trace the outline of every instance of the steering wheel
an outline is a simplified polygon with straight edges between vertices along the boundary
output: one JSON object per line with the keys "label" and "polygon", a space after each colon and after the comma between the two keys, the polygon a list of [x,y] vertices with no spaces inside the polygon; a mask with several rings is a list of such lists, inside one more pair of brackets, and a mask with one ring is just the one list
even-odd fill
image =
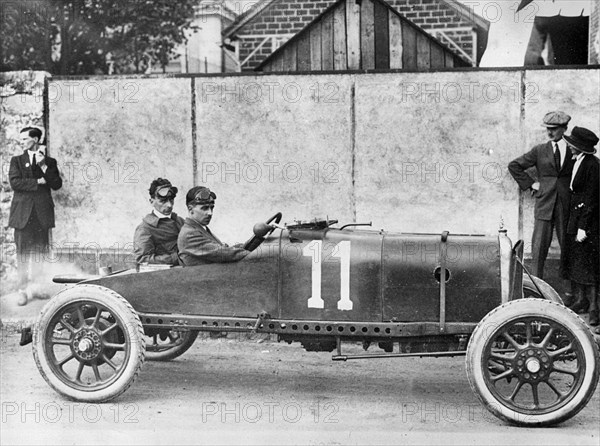
{"label": "steering wheel", "polygon": [[253,230],[254,234],[243,246],[243,248],[249,251],[255,250],[265,239],[265,237],[273,232],[275,228],[268,225],[273,222],[277,224],[281,221],[282,213],[278,212],[270,218],[264,223],[259,223],[255,224]]}

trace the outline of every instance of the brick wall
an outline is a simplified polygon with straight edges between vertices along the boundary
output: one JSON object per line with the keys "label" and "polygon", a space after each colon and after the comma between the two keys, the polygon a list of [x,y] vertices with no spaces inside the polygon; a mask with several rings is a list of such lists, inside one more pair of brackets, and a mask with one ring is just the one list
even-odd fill
{"label": "brick wall", "polygon": [[[268,7],[256,16],[239,31],[239,35],[263,36],[280,35],[292,35],[297,33],[337,0],[279,0]],[[250,71],[259,64],[279,46],[267,41],[251,58],[242,68],[246,71]],[[240,61],[245,60],[264,39],[264,37],[244,37],[240,44]],[[285,43],[287,38],[279,43]]]}
{"label": "brick wall", "polygon": [[437,0],[388,0],[389,4],[406,17],[425,30],[435,36],[434,30],[442,30],[469,55],[473,55],[473,37],[471,31],[463,31],[455,30],[455,28],[470,27],[474,27],[474,23],[465,18],[455,9],[443,1]]}
{"label": "brick wall", "polygon": [[[240,43],[240,61],[244,61],[267,36],[278,35],[284,36],[296,34],[326,9],[337,1],[335,0],[279,0],[269,6],[238,31],[239,36],[249,35],[254,37],[244,37]],[[433,35],[437,37],[435,30],[442,30],[470,56],[473,50],[473,37],[470,31],[460,31],[454,29],[461,27],[474,27],[473,23],[466,19],[456,10],[442,0],[387,0],[389,4],[410,20]],[[243,71],[251,71],[279,46],[273,45],[271,41],[267,41],[249,60],[243,67]],[[285,37],[280,43],[285,43],[289,37]],[[439,39],[447,45],[443,38]]]}

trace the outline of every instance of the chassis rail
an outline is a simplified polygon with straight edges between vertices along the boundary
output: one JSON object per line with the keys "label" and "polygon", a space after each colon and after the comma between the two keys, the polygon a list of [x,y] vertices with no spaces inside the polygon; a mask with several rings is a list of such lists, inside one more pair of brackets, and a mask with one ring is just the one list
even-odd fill
{"label": "chassis rail", "polygon": [[473,332],[478,323],[462,323],[446,322],[442,325],[438,322],[362,322],[316,321],[285,319],[275,319],[264,313],[259,315],[255,318],[239,317],[226,317],[168,314],[139,313],[140,320],[145,327],[187,330],[267,333],[285,335],[314,335],[360,339],[365,338],[391,338],[436,335],[443,333],[447,335],[467,335]]}
{"label": "chassis rail", "polygon": [[387,358],[410,357],[443,357],[466,356],[466,350],[461,350],[459,351],[437,352],[406,353],[396,353],[374,354],[352,355],[345,355],[339,354],[333,355],[331,359],[334,361],[345,361],[353,359],[372,359]]}

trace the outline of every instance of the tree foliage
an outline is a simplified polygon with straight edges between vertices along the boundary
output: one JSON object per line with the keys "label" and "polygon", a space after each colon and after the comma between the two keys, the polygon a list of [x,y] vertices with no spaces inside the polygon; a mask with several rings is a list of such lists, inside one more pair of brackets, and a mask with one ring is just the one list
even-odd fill
{"label": "tree foliage", "polygon": [[150,63],[165,67],[171,58],[176,57],[175,48],[185,41],[185,31],[191,28],[194,17],[194,8],[199,0],[28,0],[14,1],[0,0],[0,70],[43,70],[62,75],[139,72],[144,72]]}

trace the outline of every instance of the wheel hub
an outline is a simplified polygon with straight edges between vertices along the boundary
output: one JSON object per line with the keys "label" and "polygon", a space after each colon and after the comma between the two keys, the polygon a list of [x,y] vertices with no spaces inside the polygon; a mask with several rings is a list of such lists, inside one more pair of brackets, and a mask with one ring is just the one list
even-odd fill
{"label": "wheel hub", "polygon": [[74,336],[72,343],[72,349],[75,355],[79,358],[86,361],[90,361],[98,357],[102,349],[101,346],[101,339],[99,334],[95,330],[87,329],[83,329]]}
{"label": "wheel hub", "polygon": [[548,376],[551,370],[551,359],[542,348],[527,348],[518,353],[515,359],[515,369],[524,381],[532,383],[536,383],[545,380]]}
{"label": "wheel hub", "polygon": [[532,373],[536,373],[540,371],[541,366],[540,361],[535,358],[530,358],[526,360],[526,367],[528,371]]}

